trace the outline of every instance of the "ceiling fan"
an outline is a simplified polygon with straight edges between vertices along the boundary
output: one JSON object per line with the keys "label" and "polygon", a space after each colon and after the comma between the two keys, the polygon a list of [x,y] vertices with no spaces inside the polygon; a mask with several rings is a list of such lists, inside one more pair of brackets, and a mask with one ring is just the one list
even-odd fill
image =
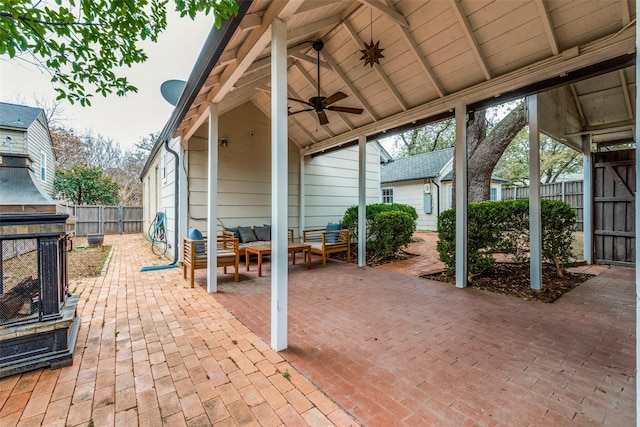
{"label": "ceiling fan", "polygon": [[353,114],[362,114],[363,109],[358,108],[345,107],[330,105],[347,97],[347,95],[339,91],[328,97],[321,96],[320,91],[320,52],[323,48],[324,44],[321,40],[317,40],[312,44],[313,49],[317,51],[317,56],[318,60],[317,67],[317,87],[318,95],[311,98],[307,101],[289,97],[289,100],[301,103],[311,107],[306,109],[287,113],[291,115],[303,112],[316,111],[320,124],[325,125],[329,123],[325,110],[341,112]]}

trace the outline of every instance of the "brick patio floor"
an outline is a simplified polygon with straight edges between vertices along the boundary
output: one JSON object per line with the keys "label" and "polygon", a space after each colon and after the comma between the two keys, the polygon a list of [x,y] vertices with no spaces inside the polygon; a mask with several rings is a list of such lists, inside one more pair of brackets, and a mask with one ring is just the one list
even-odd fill
{"label": "brick patio floor", "polygon": [[[137,236],[107,236],[104,243],[114,245],[115,250],[107,271],[100,277],[73,282],[70,286],[81,293],[78,313],[82,322],[72,366],[56,370],[40,369],[0,380],[0,426],[125,426],[231,426],[328,425],[347,426],[355,424],[354,420],[201,288],[190,289],[179,269],[139,272],[140,267],[160,262],[152,254],[148,243]],[[289,380],[282,375],[289,372]]]}
{"label": "brick patio floor", "polygon": [[[88,425],[169,425],[351,425],[356,423],[342,408],[366,426],[485,425],[635,425],[635,270],[611,267],[551,304],[535,303],[472,289],[461,289],[416,277],[434,262],[419,258],[398,273],[396,267],[362,268],[331,260],[325,269],[316,256],[311,271],[300,265],[289,267],[289,349],[278,354],[269,349],[270,264],[266,263],[262,279],[241,267],[241,281],[235,284],[231,275],[219,275],[219,294],[208,296],[202,287],[189,290],[178,269],[139,273],[139,267],[157,262],[140,236],[107,236],[107,243],[117,247],[106,275],[72,284],[82,291],[79,312],[83,320],[73,366],[57,370],[38,370],[0,380],[0,425]],[[197,283],[204,287],[206,271],[196,272]],[[279,373],[289,371],[290,381]]]}

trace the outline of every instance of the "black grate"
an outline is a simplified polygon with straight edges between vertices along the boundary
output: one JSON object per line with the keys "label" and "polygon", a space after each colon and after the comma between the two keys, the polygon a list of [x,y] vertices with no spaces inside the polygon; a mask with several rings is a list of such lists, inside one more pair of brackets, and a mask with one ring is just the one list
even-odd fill
{"label": "black grate", "polygon": [[12,240],[0,240],[0,277],[0,324],[13,323],[38,317],[41,298],[38,271],[38,239],[14,239]]}

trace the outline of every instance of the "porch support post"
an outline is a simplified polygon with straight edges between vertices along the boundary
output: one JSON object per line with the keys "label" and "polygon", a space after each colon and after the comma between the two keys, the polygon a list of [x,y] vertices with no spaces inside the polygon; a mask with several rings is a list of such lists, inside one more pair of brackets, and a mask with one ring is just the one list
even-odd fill
{"label": "porch support post", "polygon": [[299,226],[300,230],[299,231],[301,237],[303,231],[306,227],[306,210],[305,175],[305,156],[301,154],[300,158],[299,179],[300,186],[299,191]]}
{"label": "porch support post", "polygon": [[466,134],[467,124],[467,116],[466,105],[464,102],[460,102],[455,109],[456,131],[455,152],[456,194],[455,193],[456,202],[456,288],[464,288],[467,286],[468,268],[467,251],[468,231],[468,220],[467,216],[468,206],[468,201],[467,138]]}
{"label": "porch support post", "polygon": [[540,181],[540,138],[538,116],[538,109],[537,94],[527,97],[528,108],[529,136],[530,192],[529,199],[530,245],[530,287],[536,290],[540,290],[542,286],[542,275],[541,252],[542,247],[541,212]]}
{"label": "porch support post", "polygon": [[364,135],[360,135],[358,140],[359,154],[359,168],[358,183],[359,193],[358,224],[358,266],[363,268],[366,264],[366,138]]}
{"label": "porch support post", "polygon": [[[638,235],[640,228],[640,200],[637,194],[638,189],[640,189],[640,174],[637,173],[640,171],[640,156],[638,156],[637,144],[640,140],[640,130],[638,116],[636,112],[635,125],[636,159],[636,186],[635,209],[635,251],[636,257],[635,261],[636,283],[636,368],[637,366],[637,361],[640,360],[640,324],[637,319],[640,319],[640,264],[639,260],[640,256],[640,239]],[[636,420],[640,414],[640,386],[636,380]],[[640,42],[640,30],[636,27],[636,47]],[[640,77],[640,67],[635,66],[636,83]],[[636,106],[640,98],[640,92],[636,89]]]}
{"label": "porch support post", "polygon": [[[179,143],[176,150],[179,153],[180,159],[179,165],[186,165],[186,171],[182,166],[179,171],[179,207],[180,205],[179,216],[180,220],[178,225],[179,233],[178,241],[180,246],[183,237],[188,237],[188,192],[188,188],[187,184],[189,165],[187,151],[182,149],[181,143]],[[177,247],[176,259],[181,262],[183,261],[183,256],[181,247]]]}
{"label": "porch support post", "polygon": [[217,293],[217,250],[216,237],[217,233],[218,177],[218,142],[219,136],[218,105],[210,102],[209,107],[208,132],[208,184],[207,237],[208,241],[207,262],[207,292],[212,293]]}
{"label": "porch support post", "polygon": [[288,230],[288,157],[287,102],[287,45],[286,22],[277,18],[272,21],[271,90],[272,132],[271,136],[272,156],[271,170],[272,174],[272,231],[271,314],[271,347],[278,352],[287,348],[288,277],[288,245],[287,240]]}
{"label": "porch support post", "polygon": [[583,245],[584,259],[587,264],[593,264],[593,224],[592,209],[593,203],[592,172],[591,144],[590,141],[583,141]]}

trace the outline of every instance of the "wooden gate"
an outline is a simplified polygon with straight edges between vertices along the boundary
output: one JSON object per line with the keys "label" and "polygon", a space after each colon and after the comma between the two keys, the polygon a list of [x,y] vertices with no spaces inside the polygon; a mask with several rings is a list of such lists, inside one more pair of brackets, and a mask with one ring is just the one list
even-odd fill
{"label": "wooden gate", "polygon": [[593,227],[594,259],[595,263],[635,266],[635,195],[636,187],[635,150],[621,150],[616,151],[593,153]]}

